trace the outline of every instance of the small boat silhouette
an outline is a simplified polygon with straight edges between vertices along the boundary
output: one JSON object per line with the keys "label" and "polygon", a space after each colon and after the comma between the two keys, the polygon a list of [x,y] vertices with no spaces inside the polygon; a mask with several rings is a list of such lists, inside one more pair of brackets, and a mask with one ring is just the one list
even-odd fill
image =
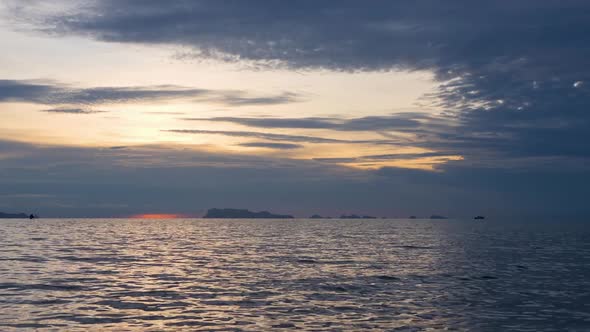
{"label": "small boat silhouette", "polygon": [[477,216],[473,218],[476,220],[483,220],[486,218],[483,216]]}

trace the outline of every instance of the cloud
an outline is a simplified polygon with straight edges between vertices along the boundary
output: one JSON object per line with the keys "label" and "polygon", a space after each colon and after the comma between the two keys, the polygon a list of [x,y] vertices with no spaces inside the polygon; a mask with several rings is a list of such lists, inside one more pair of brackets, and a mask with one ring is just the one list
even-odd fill
{"label": "cloud", "polygon": [[311,117],[307,118],[257,118],[235,117],[194,118],[186,118],[183,120],[193,121],[229,122],[251,127],[266,128],[285,128],[308,129],[327,129],[343,131],[375,131],[386,130],[416,128],[422,124],[418,119],[427,119],[428,115],[417,113],[401,113],[389,116],[372,116],[350,119],[326,118]]}
{"label": "cloud", "polygon": [[[527,0],[516,3],[496,2],[483,5],[465,0],[450,3],[430,0],[407,3],[403,1],[377,0],[368,5],[359,0],[278,2],[270,0],[254,0],[249,2],[204,0],[198,1],[178,1],[173,4],[165,4],[159,1],[101,0],[84,5],[80,1],[77,9],[36,17],[42,31],[82,35],[106,41],[129,43],[170,44],[189,46],[202,56],[283,62],[290,66],[303,67],[311,66],[338,69],[379,69],[395,67],[420,68],[451,67],[473,64],[489,64],[491,60],[502,57],[515,59],[541,51],[565,51],[564,47],[585,41],[584,28],[588,26],[585,10],[590,6],[584,1],[571,1],[567,3]],[[37,15],[35,5],[20,4],[15,15],[23,19],[32,18]]]}
{"label": "cloud", "polygon": [[[437,172],[386,168],[373,172],[344,169],[332,163],[356,162],[359,158],[306,162],[249,156],[221,155],[199,150],[157,147],[138,147],[123,149],[88,149],[57,147],[37,147],[24,144],[0,142],[0,195],[17,192],[56,195],[55,207],[45,207],[54,214],[104,215],[108,213],[139,212],[154,206],[183,213],[213,206],[240,206],[259,210],[275,207],[289,214],[294,204],[299,209],[316,208],[319,201],[328,214],[343,207],[397,215],[423,214],[588,215],[590,128],[590,82],[589,2],[581,0],[561,1],[405,1],[386,0],[294,1],[163,1],[105,0],[88,2],[67,11],[38,15],[34,2],[17,2],[19,10],[14,13],[17,20],[33,22],[37,31],[55,36],[76,35],[109,42],[181,46],[189,56],[304,70],[328,69],[337,71],[430,70],[441,87],[423,100],[445,110],[440,116],[425,118],[376,117],[352,119],[324,118],[288,119],[220,118],[213,121],[228,121],[256,128],[284,128],[382,131],[387,145],[398,138],[392,131],[410,135],[409,145],[435,151],[422,157],[465,156],[465,161],[447,163]],[[51,81],[0,81],[0,101],[20,101],[51,105],[71,104],[88,105],[118,102],[177,99],[207,100],[233,106],[248,104],[240,93],[224,91],[221,95],[207,90],[180,87],[74,88]],[[171,130],[180,134],[211,134],[258,139],[282,144],[313,143],[365,143],[327,138],[242,131]],[[265,97],[247,93],[251,104],[298,101],[297,97],[282,93]],[[125,201],[131,208],[126,210],[92,209],[91,204],[116,204]],[[415,157],[411,154],[365,156],[367,160]],[[62,206],[83,206],[84,213]]]}
{"label": "cloud", "polygon": [[262,156],[213,152],[209,148],[166,145],[129,146],[124,149],[39,145],[0,140],[0,210],[39,212],[43,217],[113,217],[152,212],[166,212],[199,216],[205,209],[216,206],[239,207],[261,210],[273,210],[305,216],[315,213],[339,215],[345,212],[397,216],[441,214],[457,217],[472,217],[480,213],[489,216],[586,216],[590,211],[586,199],[590,193],[588,171],[508,169],[467,166],[457,163],[446,164],[444,173],[394,168],[386,168],[376,171],[362,171],[314,161],[283,159]]}
{"label": "cloud", "polygon": [[136,87],[105,87],[83,88],[71,87],[60,83],[44,81],[18,80],[0,80],[0,102],[27,102],[52,105],[53,104],[75,104],[90,105],[112,103],[123,103],[137,101],[148,101],[168,99],[189,98],[194,98],[210,92],[203,89],[192,89],[170,86]]}
{"label": "cloud", "polygon": [[265,105],[273,105],[293,103],[301,101],[301,96],[295,93],[289,92],[280,94],[275,96],[257,97],[249,96],[241,91],[240,93],[229,93],[219,98],[219,101],[226,105],[233,106]]}
{"label": "cloud", "polygon": [[226,131],[204,130],[172,129],[163,131],[180,134],[205,135],[220,135],[232,137],[237,137],[252,138],[275,141],[299,142],[304,143],[337,143],[360,144],[393,144],[394,142],[386,140],[345,140],[311,136],[277,134],[264,132],[244,131]]}
{"label": "cloud", "polygon": [[[435,36],[451,37],[452,31],[448,31],[440,24],[449,23],[469,11],[457,5],[450,6],[446,17],[436,18],[436,10],[443,7],[436,2],[428,1],[410,6],[402,2],[378,0],[368,6],[358,1],[313,1],[277,2],[266,0],[256,0],[246,3],[231,1],[180,1],[171,5],[155,1],[94,1],[62,13],[52,13],[48,16],[33,18],[38,22],[43,22],[39,29],[47,32],[63,34],[77,34],[111,42],[155,44],[173,44],[191,47],[195,55],[233,60],[280,61],[289,66],[304,67],[310,66],[341,69],[388,68],[406,63],[413,67],[424,61],[423,67],[436,59],[423,59],[428,53],[446,47],[426,42]],[[20,4],[15,15],[38,15],[37,7]]]}
{"label": "cloud", "polygon": [[262,142],[251,142],[247,143],[243,143],[238,145],[240,146],[247,147],[264,148],[282,150],[286,150],[297,149],[302,147],[304,146],[299,144],[285,143],[284,143]]}
{"label": "cloud", "polygon": [[73,114],[89,114],[104,113],[107,111],[94,110],[90,109],[74,108],[51,108],[53,109],[49,109],[41,110],[41,112],[50,113],[54,113]]}
{"label": "cloud", "polygon": [[[94,1],[60,13],[39,14],[35,7],[20,3],[14,15],[21,21],[33,22],[38,31],[61,35],[80,35],[108,42],[182,46],[192,56],[238,62],[252,62],[295,69],[323,69],[343,71],[430,70],[441,84],[440,89],[425,100],[445,109],[444,115],[458,125],[419,130],[425,147],[459,150],[471,158],[494,157],[498,163],[526,157],[547,158],[590,158],[590,150],[585,142],[590,141],[590,113],[586,111],[590,101],[590,88],[582,82],[590,81],[590,45],[586,31],[590,31],[590,2],[581,0],[563,1],[491,1],[484,3],[465,0],[449,1],[424,0],[408,3],[404,1],[376,0],[369,3],[357,0],[327,1],[288,1],[254,0],[245,2],[208,0],[196,1],[177,1],[171,4],[158,1],[104,0]],[[338,127],[331,120],[313,119],[307,122],[265,122],[275,126]],[[250,126],[262,126],[262,121],[238,120]],[[34,86],[35,91],[44,91],[44,86]],[[367,123],[368,128],[379,124]]]}
{"label": "cloud", "polygon": [[73,87],[59,83],[46,81],[24,80],[0,80],[0,102],[25,102],[49,105],[69,104],[80,105],[94,105],[139,102],[177,100],[192,100],[196,102],[213,102],[231,106],[260,105],[273,105],[301,101],[300,96],[294,93],[282,93],[278,95],[260,96],[245,91],[215,90],[192,88],[170,85],[143,86],[129,87],[95,87],[87,88]]}
{"label": "cloud", "polygon": [[32,198],[25,202],[7,199],[0,202],[0,209],[34,211],[44,216],[124,216],[136,213],[146,213],[157,209],[192,215],[200,215],[204,209],[214,206],[231,206],[278,210],[286,208],[296,210],[298,205],[285,202],[284,198],[288,193],[285,188],[301,192],[311,190],[321,183],[337,186],[346,182],[351,184],[366,175],[336,166],[328,168],[312,161],[282,159],[252,155],[211,152],[211,147],[163,145],[155,145],[95,148],[89,147],[38,145],[0,140],[0,196],[27,194]]}
{"label": "cloud", "polygon": [[452,156],[447,153],[441,152],[427,152],[425,153],[403,153],[395,154],[373,155],[369,155],[351,158],[314,158],[314,160],[322,162],[342,164],[343,163],[371,162],[373,161],[396,160],[414,160],[420,158],[446,158],[449,160],[456,160],[456,156]]}

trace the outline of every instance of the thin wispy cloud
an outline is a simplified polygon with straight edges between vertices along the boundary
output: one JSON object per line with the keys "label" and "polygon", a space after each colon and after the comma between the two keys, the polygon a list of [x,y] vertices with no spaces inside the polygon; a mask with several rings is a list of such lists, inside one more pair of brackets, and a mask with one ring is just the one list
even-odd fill
{"label": "thin wispy cloud", "polygon": [[254,138],[275,141],[297,142],[306,143],[314,143],[318,144],[327,143],[367,144],[394,144],[394,142],[387,140],[347,140],[312,136],[296,135],[278,134],[265,132],[245,131],[235,131],[213,130],[202,130],[180,129],[171,129],[162,131],[179,134],[200,135],[219,135],[233,137]]}
{"label": "thin wispy cloud", "polygon": [[251,142],[247,143],[243,143],[239,144],[239,146],[256,148],[263,148],[281,150],[287,150],[298,149],[303,147],[303,145],[299,144],[287,143],[265,142]]}
{"label": "thin wispy cloud", "polygon": [[416,128],[421,125],[420,119],[427,119],[428,115],[417,113],[403,113],[389,116],[373,116],[351,119],[327,118],[309,117],[311,118],[264,118],[260,117],[256,118],[232,117],[194,118],[183,118],[187,121],[197,121],[226,122],[238,124],[250,127],[265,128],[283,128],[306,129],[328,129],[342,131],[372,131],[401,129]]}
{"label": "thin wispy cloud", "polygon": [[191,100],[195,102],[206,102],[217,103],[228,106],[265,105],[272,105],[296,102],[301,100],[296,93],[281,93],[277,95],[260,96],[256,94],[243,91],[202,89],[168,85],[124,87],[94,87],[88,88],[74,87],[59,83],[53,82],[25,80],[0,80],[0,102],[23,102],[50,105],[68,104],[77,105],[95,105],[145,102],[158,102],[178,100]]}
{"label": "thin wispy cloud", "polygon": [[45,109],[40,111],[43,112],[48,113],[69,114],[89,114],[106,113],[106,111],[78,108],[54,108],[50,109]]}
{"label": "thin wispy cloud", "polygon": [[286,104],[298,102],[303,100],[302,96],[298,94],[290,92],[283,93],[273,96],[266,96],[258,97],[250,96],[246,93],[242,92],[234,93],[229,92],[219,97],[219,101],[224,104],[230,106],[241,106],[264,105],[273,105]]}
{"label": "thin wispy cloud", "polygon": [[342,163],[352,163],[373,161],[396,160],[410,160],[422,158],[446,158],[450,160],[456,160],[458,156],[450,155],[449,153],[439,152],[427,152],[425,153],[401,153],[397,154],[375,155],[367,155],[358,157],[344,158],[313,158],[313,160],[324,162],[335,163],[341,164]]}

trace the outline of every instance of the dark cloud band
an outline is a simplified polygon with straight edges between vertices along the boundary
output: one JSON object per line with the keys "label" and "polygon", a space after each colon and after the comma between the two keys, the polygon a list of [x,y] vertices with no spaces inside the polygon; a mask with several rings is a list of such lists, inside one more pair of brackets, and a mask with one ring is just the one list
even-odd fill
{"label": "dark cloud band", "polygon": [[400,129],[417,128],[421,124],[417,119],[425,119],[429,118],[425,114],[413,113],[403,113],[390,116],[373,116],[353,119],[321,118],[314,117],[308,118],[260,118],[226,117],[204,118],[186,118],[183,120],[194,121],[229,122],[251,127],[266,128],[286,128],[309,129],[327,129],[345,131],[372,131],[394,129]]}
{"label": "dark cloud band", "polygon": [[294,93],[283,93],[276,95],[260,96],[245,91],[215,90],[191,88],[170,85],[127,87],[99,87],[85,88],[73,87],[58,83],[41,81],[0,80],[0,102],[25,102],[52,105],[66,104],[85,105],[93,105],[138,102],[148,102],[172,100],[191,100],[197,102],[201,101],[218,103],[229,106],[264,105],[272,105],[296,102],[300,100],[300,96]]}
{"label": "dark cloud band", "polygon": [[301,148],[304,146],[300,144],[285,143],[267,142],[250,142],[248,143],[243,143],[238,145],[241,146],[245,147],[262,148],[273,149],[280,150],[289,150]]}
{"label": "dark cloud band", "polygon": [[164,130],[164,131],[178,134],[205,135],[219,135],[233,137],[253,138],[274,141],[280,141],[302,143],[314,143],[318,144],[327,143],[358,144],[393,144],[393,141],[381,140],[346,140],[309,136],[295,135],[277,134],[264,132],[246,131],[230,131],[200,130],[178,129]]}
{"label": "dark cloud band", "polygon": [[[430,70],[441,85],[429,101],[444,109],[447,117],[455,121],[455,125],[414,129],[425,147],[431,149],[457,150],[472,158],[495,157],[499,163],[512,158],[538,157],[543,158],[589,158],[590,124],[590,89],[587,84],[590,80],[590,39],[590,3],[584,0],[552,1],[527,0],[478,2],[467,0],[450,1],[422,0],[418,1],[374,0],[369,3],[359,0],[327,0],[275,1],[271,0],[227,1],[212,0],[163,2],[155,0],[101,0],[69,12],[29,18],[26,4],[19,5],[18,18],[36,22],[38,30],[54,33],[86,36],[97,40],[128,43],[179,45],[189,49],[189,56],[220,59],[224,61],[251,61],[297,69],[325,69],[342,71],[413,70]],[[242,121],[249,126],[343,128],[364,125],[360,123],[335,124],[332,120],[314,119],[306,123],[252,119]],[[47,102],[60,97],[53,93],[47,95],[44,84],[33,84],[27,92],[8,88],[14,98],[29,99],[39,95]],[[280,95],[267,98],[244,99],[234,96],[225,99],[226,105],[236,105],[293,101],[291,96]],[[117,99],[115,92],[98,90],[76,95],[79,101],[88,103],[97,100]],[[144,91],[126,91],[122,99],[140,98]],[[367,124],[365,128],[375,128],[377,124]],[[183,93],[166,91],[163,95]]]}
{"label": "dark cloud band", "polygon": [[96,110],[79,108],[53,108],[51,109],[47,109],[41,110],[41,112],[50,113],[73,114],[90,114],[105,113],[105,111]]}

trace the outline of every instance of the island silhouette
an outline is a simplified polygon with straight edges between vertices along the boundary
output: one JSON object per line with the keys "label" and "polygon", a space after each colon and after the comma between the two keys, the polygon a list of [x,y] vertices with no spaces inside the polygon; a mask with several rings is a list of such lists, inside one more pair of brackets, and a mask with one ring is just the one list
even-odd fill
{"label": "island silhouette", "polygon": [[23,213],[6,213],[0,212],[0,219],[29,219],[30,215]]}
{"label": "island silhouette", "polygon": [[[203,217],[209,219],[294,219],[295,217],[291,215],[277,214],[267,211],[261,211],[257,212],[246,209],[226,208],[210,208]],[[309,217],[309,219],[378,219],[376,216],[352,214],[348,215],[345,214],[335,218],[315,214]],[[40,217],[37,214],[13,213],[0,212],[0,219],[37,219]],[[431,215],[428,219],[448,219],[448,217],[440,215]],[[477,216],[473,218],[476,220],[484,220],[485,216]],[[408,219],[418,219],[416,216],[412,215]]]}
{"label": "island silhouette", "polygon": [[326,217],[316,214],[313,215],[308,218],[311,219],[332,219],[332,218],[328,216],[329,217]]}
{"label": "island silhouette", "polygon": [[267,211],[253,212],[246,209],[239,209],[225,208],[223,209],[213,208],[208,210],[206,215],[202,218],[212,218],[218,219],[222,218],[235,219],[293,219],[294,217],[290,215],[273,214]]}
{"label": "island silhouette", "polygon": [[344,215],[340,216],[340,219],[377,219],[377,217],[365,215],[360,215],[353,214],[349,215]]}

